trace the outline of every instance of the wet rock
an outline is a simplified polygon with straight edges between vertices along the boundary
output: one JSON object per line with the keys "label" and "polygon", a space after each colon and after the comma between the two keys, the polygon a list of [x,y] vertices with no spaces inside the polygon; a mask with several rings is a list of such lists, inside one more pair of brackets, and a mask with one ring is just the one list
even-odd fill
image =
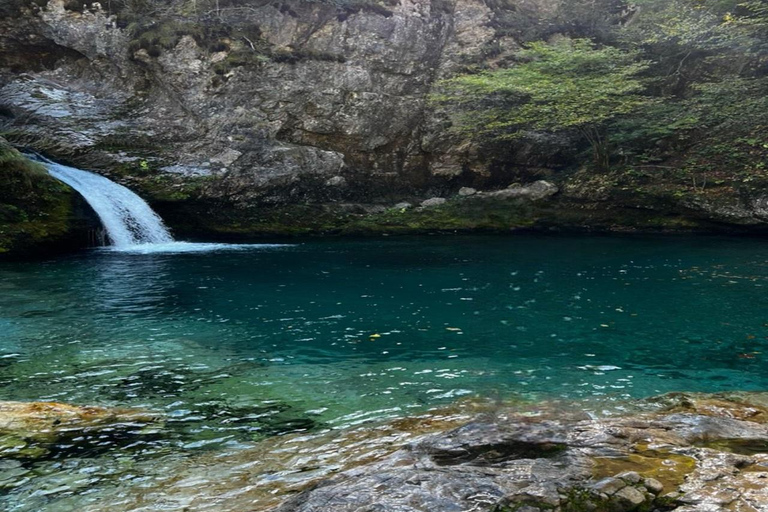
{"label": "wet rock", "polygon": [[657,407],[667,412],[688,412],[709,416],[733,418],[758,423],[768,423],[768,403],[761,394],[741,393],[704,394],[686,393],[671,393],[664,395],[650,398],[639,402],[643,404],[647,404],[652,407]]}
{"label": "wet rock", "polygon": [[644,487],[653,494],[658,495],[663,491],[663,484],[657,480],[653,478],[645,478],[643,482]]}
{"label": "wet rock", "polygon": [[637,484],[641,482],[641,477],[638,472],[630,471],[616,475],[616,478],[620,479],[629,484]]}
{"label": "wet rock", "polygon": [[612,495],[627,486],[627,483],[619,478],[610,477],[601,480],[591,487],[598,493],[608,495]]}
{"label": "wet rock", "polygon": [[552,196],[558,193],[559,188],[551,182],[540,180],[528,185],[513,185],[506,189],[490,192],[485,192],[476,194],[471,197],[480,198],[511,199],[519,199],[533,201],[539,201]]}
{"label": "wet rock", "polygon": [[148,425],[157,424],[161,418],[158,414],[136,409],[123,409],[86,406],[77,406],[52,402],[0,402],[0,434],[5,435],[6,445],[15,439],[25,442],[51,443],[59,440],[108,430],[112,432],[125,432],[136,431]]}
{"label": "wet rock", "polygon": [[388,208],[383,205],[373,204],[375,205],[364,205],[363,207],[365,214],[381,214],[386,212]]}
{"label": "wet rock", "polygon": [[[304,512],[326,510],[351,511],[374,507],[378,511],[427,510],[468,510],[482,507],[500,510],[605,510],[622,511],[651,510],[721,510],[738,501],[749,503],[753,510],[768,510],[768,493],[760,483],[768,481],[768,454],[749,456],[696,445],[702,443],[715,447],[718,440],[737,439],[755,442],[768,439],[768,432],[763,424],[727,417],[683,413],[643,412],[630,416],[592,420],[573,415],[562,415],[558,418],[530,418],[509,413],[496,415],[492,420],[480,420],[446,433],[433,436],[370,465],[343,472],[289,500],[279,508],[279,512]],[[659,471],[657,478],[643,474],[645,470],[624,470],[595,481],[594,476],[603,466],[620,468],[622,460],[629,469],[639,452],[647,460],[658,459],[651,467],[670,467],[676,457],[691,461],[682,473]],[[683,493],[659,495],[672,484]],[[666,450],[652,450],[647,446],[664,446]],[[727,410],[727,401],[722,400],[721,412]],[[737,411],[745,405],[733,403]]]}
{"label": "wet rock", "polygon": [[458,195],[463,197],[470,196],[477,194],[477,190],[473,188],[467,187],[463,187],[458,191]]}
{"label": "wet rock", "polygon": [[395,204],[392,209],[401,210],[406,210],[412,208],[413,206],[411,203],[407,202],[402,202]]}
{"label": "wet rock", "polygon": [[[210,453],[168,466],[168,475],[138,487],[126,481],[119,492],[88,508],[87,512],[136,512],[136,503],[153,504],[146,509],[181,509],[185,507],[201,512],[277,511],[352,512],[512,511],[549,512],[680,512],[736,510],[749,511],[768,510],[768,501],[761,483],[768,480],[768,453],[744,455],[719,448],[694,445],[689,440],[715,445],[719,436],[750,432],[750,442],[759,433],[760,423],[728,418],[728,423],[706,421],[714,418],[696,414],[678,415],[657,407],[649,409],[646,401],[624,406],[622,415],[594,419],[564,404],[538,404],[533,408],[517,406],[471,409],[474,420],[456,428],[471,416],[424,416],[371,427],[367,425],[351,431],[324,431],[270,437],[248,449],[225,455]],[[756,406],[768,400],[768,394],[735,400],[734,407]],[[612,490],[600,485],[606,480],[619,483]],[[621,479],[637,480],[631,471],[643,478],[636,484]],[[720,397],[723,412],[728,409],[726,398]],[[691,425],[697,425],[698,433],[692,436]],[[659,495],[651,491],[663,486]]]}
{"label": "wet rock", "polygon": [[220,164],[226,167],[233,164],[242,156],[242,152],[231,148],[227,148],[218,154],[210,158],[209,162],[214,163]]}
{"label": "wet rock", "polygon": [[334,176],[326,181],[325,184],[328,186],[335,187],[339,187],[346,186],[347,184],[347,180],[342,176]]}
{"label": "wet rock", "polygon": [[630,486],[627,486],[615,493],[613,498],[621,504],[625,510],[631,510],[635,509],[647,501],[646,499],[646,495],[634,487]]}

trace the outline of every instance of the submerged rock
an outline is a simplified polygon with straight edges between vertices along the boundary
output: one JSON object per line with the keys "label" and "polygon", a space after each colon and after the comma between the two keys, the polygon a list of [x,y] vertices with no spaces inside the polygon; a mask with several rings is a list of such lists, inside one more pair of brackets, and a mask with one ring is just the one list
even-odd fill
{"label": "submerged rock", "polygon": [[[141,463],[152,467],[139,478],[140,486],[127,480],[84,508],[88,512],[149,512],[184,509],[193,512],[267,511],[274,512],[390,512],[480,511],[485,512],[580,512],[755,511],[768,510],[768,492],[762,483],[768,479],[768,450],[753,452],[768,441],[768,426],[759,422],[729,416],[730,403],[736,411],[765,404],[768,394],[734,395],[675,395],[623,405],[622,412],[595,419],[570,404],[545,403],[464,410],[442,416],[438,412],[381,425],[364,425],[355,429],[270,437],[250,448],[224,454],[214,453],[164,462],[160,473],[152,460]],[[720,404],[718,408],[693,412],[676,410],[680,402]],[[479,413],[474,420],[456,428],[457,423]]]}
{"label": "submerged rock", "polygon": [[36,457],[47,453],[47,447],[55,443],[76,438],[86,442],[88,435],[105,434],[116,436],[138,433],[150,425],[157,424],[161,419],[158,414],[136,409],[126,409],[85,406],[77,406],[52,402],[21,402],[7,401],[0,403],[0,456],[9,456]]}

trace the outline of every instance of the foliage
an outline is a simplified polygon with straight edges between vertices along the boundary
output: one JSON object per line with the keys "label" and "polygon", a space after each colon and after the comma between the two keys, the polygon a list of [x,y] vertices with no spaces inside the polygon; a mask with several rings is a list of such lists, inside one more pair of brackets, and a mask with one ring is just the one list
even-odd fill
{"label": "foliage", "polygon": [[456,106],[459,114],[454,117],[456,131],[468,134],[475,134],[497,139],[516,139],[530,131],[554,132],[576,128],[587,138],[593,147],[596,164],[604,168],[608,163],[602,127],[610,120],[636,110],[651,101],[643,93],[645,85],[639,74],[648,68],[648,62],[640,59],[638,51],[627,51],[611,46],[596,47],[590,40],[561,38],[550,43],[540,42],[531,43],[517,54],[520,63],[508,68],[457,77],[443,82],[442,93],[433,97],[436,102]]}
{"label": "foliage", "polygon": [[654,102],[642,108],[632,117],[617,119],[613,124],[614,141],[620,144],[625,150],[647,155],[651,152],[659,153],[660,149],[665,148],[672,152],[683,152],[686,145],[695,140],[695,134],[706,130],[710,136],[718,134],[735,139],[740,135],[748,136],[749,130],[768,125],[768,98],[762,92],[768,90],[768,78],[741,78],[729,77],[721,80],[692,84],[690,97],[683,99]]}
{"label": "foliage", "polygon": [[[741,182],[744,174],[760,169],[766,154],[763,147],[765,128],[768,124],[768,79],[765,75],[766,57],[768,53],[765,36],[768,32],[768,3],[763,0],[741,3],[737,0],[642,0],[636,22],[622,33],[625,44],[640,48],[654,57],[656,63],[648,72],[652,78],[658,102],[649,108],[642,109],[630,118],[620,120],[613,128],[622,147],[628,165],[649,162],[664,162],[668,165],[679,166],[695,179],[697,175],[709,175],[711,183],[721,181],[727,177]],[[740,140],[755,141],[753,145],[745,146]]]}
{"label": "foliage", "polygon": [[[477,142],[515,139],[532,132],[567,133],[578,130],[592,147],[597,168],[607,168],[610,150],[613,163],[629,168],[654,163],[658,169],[674,166],[694,175],[708,174],[722,181],[723,168],[730,167],[728,176],[740,176],[761,169],[768,113],[768,0],[637,0],[629,2],[562,0],[541,19],[538,35],[548,40],[531,43],[511,61],[499,60],[500,69],[459,76],[442,82],[443,90],[433,98],[448,112],[454,131]],[[573,20],[564,18],[559,13],[573,12]],[[595,6],[591,14],[585,3]],[[590,39],[567,39],[587,35]],[[610,148],[604,139],[610,133]],[[521,8],[513,16],[521,17]]]}

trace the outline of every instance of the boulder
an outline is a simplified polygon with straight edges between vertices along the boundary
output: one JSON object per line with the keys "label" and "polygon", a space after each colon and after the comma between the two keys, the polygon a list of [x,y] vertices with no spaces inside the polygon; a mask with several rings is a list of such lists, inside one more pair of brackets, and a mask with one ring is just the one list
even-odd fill
{"label": "boulder", "polygon": [[538,201],[549,197],[559,192],[559,188],[551,182],[540,180],[528,185],[513,185],[506,189],[476,195],[475,197],[487,197],[501,199],[524,199],[532,201]]}
{"label": "boulder", "polygon": [[421,207],[426,208],[438,206],[442,205],[446,203],[446,199],[444,198],[434,197],[423,201],[420,205]]}

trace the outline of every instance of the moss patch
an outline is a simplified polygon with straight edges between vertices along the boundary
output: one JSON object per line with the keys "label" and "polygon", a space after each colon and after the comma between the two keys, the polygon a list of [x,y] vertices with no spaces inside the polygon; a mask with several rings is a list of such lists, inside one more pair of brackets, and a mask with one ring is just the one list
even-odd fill
{"label": "moss patch", "polygon": [[237,208],[212,201],[201,200],[175,204],[156,204],[157,209],[177,233],[191,235],[216,234],[226,236],[310,235],[317,234],[362,235],[435,232],[478,231],[502,231],[533,227],[537,213],[524,205],[517,205],[503,202],[467,201],[458,199],[441,206],[431,208],[402,210],[392,208],[367,214],[364,206],[336,203],[306,204],[254,207],[249,209]]}

